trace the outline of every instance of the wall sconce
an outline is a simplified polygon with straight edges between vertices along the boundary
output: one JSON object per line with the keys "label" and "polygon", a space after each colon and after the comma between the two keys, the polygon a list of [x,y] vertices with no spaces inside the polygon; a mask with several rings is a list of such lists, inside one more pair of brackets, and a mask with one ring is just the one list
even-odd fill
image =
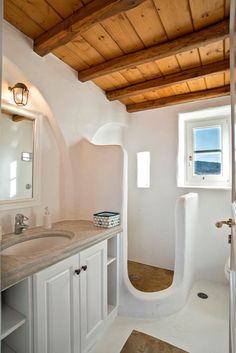
{"label": "wall sconce", "polygon": [[24,83],[18,83],[13,86],[8,88],[12,93],[13,91],[13,98],[15,103],[19,106],[24,106],[27,104],[28,100],[29,91],[27,87]]}

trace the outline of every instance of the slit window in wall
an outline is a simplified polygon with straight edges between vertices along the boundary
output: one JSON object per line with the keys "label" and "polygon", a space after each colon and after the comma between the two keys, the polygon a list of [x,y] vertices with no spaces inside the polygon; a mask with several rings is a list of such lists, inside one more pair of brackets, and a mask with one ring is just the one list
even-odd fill
{"label": "slit window in wall", "polygon": [[138,152],[137,155],[137,187],[140,188],[149,188],[150,186],[150,152]]}

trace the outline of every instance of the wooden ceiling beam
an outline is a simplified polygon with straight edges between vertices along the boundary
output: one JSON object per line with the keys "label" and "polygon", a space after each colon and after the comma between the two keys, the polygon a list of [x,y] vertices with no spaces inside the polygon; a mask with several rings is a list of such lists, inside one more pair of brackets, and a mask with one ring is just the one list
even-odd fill
{"label": "wooden ceiling beam", "polygon": [[162,59],[187,51],[216,42],[217,41],[223,40],[229,36],[229,20],[227,19],[195,32],[185,35],[173,40],[157,45],[131,53],[115,58],[88,69],[83,70],[79,72],[79,80],[83,82],[113,73],[119,71],[136,67],[138,65],[140,65],[157,60]]}
{"label": "wooden ceiling beam", "polygon": [[128,10],[136,7],[145,0],[94,0],[78,10],[70,16],[41,35],[35,39],[34,44],[34,51],[39,55],[43,56],[49,53],[53,50],[67,43],[72,40],[78,35],[89,28],[98,23],[113,16],[117,15]]}
{"label": "wooden ceiling beam", "polygon": [[188,102],[206,99],[229,95],[230,93],[230,85],[226,85],[228,86],[218,87],[216,88],[199,91],[173,96],[164,97],[159,99],[142,102],[140,103],[130,104],[126,106],[127,111],[131,113],[133,112],[137,112],[152,109],[160,108],[172,105],[175,105]]}
{"label": "wooden ceiling beam", "polygon": [[116,90],[108,91],[106,93],[107,98],[111,101],[117,100],[125,98],[129,98],[133,96],[146,93],[157,89],[164,88],[190,80],[195,79],[217,73],[224,72],[229,70],[229,60],[225,60],[205,65],[196,67],[175,73],[149,80]]}

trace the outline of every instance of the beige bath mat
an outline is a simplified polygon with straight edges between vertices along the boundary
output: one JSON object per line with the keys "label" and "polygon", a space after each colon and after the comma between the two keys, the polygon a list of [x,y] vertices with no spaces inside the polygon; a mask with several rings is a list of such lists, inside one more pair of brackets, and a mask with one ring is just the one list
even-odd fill
{"label": "beige bath mat", "polygon": [[127,340],[120,353],[189,353],[185,351],[170,344],[160,340],[156,338],[140,332],[133,330],[131,334]]}

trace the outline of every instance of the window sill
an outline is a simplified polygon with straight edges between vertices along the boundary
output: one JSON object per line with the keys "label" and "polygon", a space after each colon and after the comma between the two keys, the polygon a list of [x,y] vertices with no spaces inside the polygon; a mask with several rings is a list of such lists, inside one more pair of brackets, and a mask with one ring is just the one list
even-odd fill
{"label": "window sill", "polygon": [[202,185],[177,185],[178,188],[182,188],[195,189],[202,189],[219,190],[231,190],[232,188],[233,187],[228,185],[222,186],[224,185],[220,186],[210,186],[204,185],[206,186]]}

